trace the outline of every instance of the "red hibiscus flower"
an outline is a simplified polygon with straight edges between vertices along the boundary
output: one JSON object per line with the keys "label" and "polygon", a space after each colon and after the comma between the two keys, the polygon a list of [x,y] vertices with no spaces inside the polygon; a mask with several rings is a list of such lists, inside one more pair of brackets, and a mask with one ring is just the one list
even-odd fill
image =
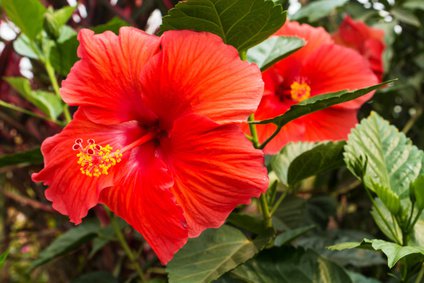
{"label": "red hibiscus flower", "polygon": [[338,31],[333,36],[334,41],[338,44],[355,49],[366,58],[369,62],[373,71],[381,82],[384,71],[382,59],[382,55],[385,48],[384,39],[384,31],[381,29],[374,28],[367,26],[363,21],[355,21],[348,16],[346,16],[340,26]]}
{"label": "red hibiscus flower", "polygon": [[80,106],[72,122],[59,134],[47,139],[42,146],[46,168],[33,175],[33,180],[49,186],[45,193],[55,209],[68,216],[73,223],[79,224],[90,208],[102,202],[141,233],[165,265],[186,242],[188,237],[196,237],[206,228],[219,227],[237,205],[246,203],[266,190],[268,181],[261,151],[254,149],[237,125],[256,109],[263,91],[263,84],[258,68],[240,60],[236,49],[224,44],[220,38],[212,34],[187,31],[168,31],[159,38],[133,28],[121,28],[119,36],[109,32],[97,35],[86,29],[79,33],[80,46],[77,53],[81,59],[72,69],[62,86],[61,94],[66,104]]}
{"label": "red hibiscus flower", "polygon": [[[301,25],[296,22],[287,22],[275,35],[295,36],[303,38],[308,42],[302,49],[282,60],[263,73],[263,77],[265,84],[265,93],[255,114],[255,120],[262,120],[274,117],[282,114],[288,110],[290,106],[313,96],[341,90],[363,88],[377,83],[377,79],[370,69],[366,60],[354,50],[334,44],[329,34],[323,28],[315,28],[308,25]],[[306,141],[339,140],[346,138],[350,130],[357,122],[356,114],[361,105],[372,96],[372,92],[358,99],[338,105],[304,116],[289,123],[281,131],[265,148],[265,153],[277,153],[287,142]],[[266,125],[257,125],[258,137],[261,143],[267,139],[277,127],[271,123]]]}

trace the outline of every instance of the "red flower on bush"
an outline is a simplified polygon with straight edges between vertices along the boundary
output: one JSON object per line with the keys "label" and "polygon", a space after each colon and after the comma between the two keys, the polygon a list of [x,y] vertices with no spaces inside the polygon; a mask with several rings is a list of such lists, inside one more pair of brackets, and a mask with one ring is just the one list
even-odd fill
{"label": "red flower on bush", "polygon": [[[303,48],[279,62],[262,74],[265,84],[265,93],[255,114],[255,120],[263,120],[283,114],[294,104],[316,95],[348,89],[357,89],[366,87],[377,83],[377,79],[370,69],[367,61],[358,53],[351,49],[334,44],[329,34],[323,28],[315,28],[305,24],[301,25],[296,22],[287,22],[275,35],[294,36],[304,38],[307,43]],[[357,112],[361,105],[372,96],[372,92],[355,100],[331,107],[302,117],[287,124],[281,131],[265,148],[265,153],[277,153],[287,142],[306,141],[339,140],[346,138],[350,130],[357,122]],[[264,141],[275,131],[276,126],[272,124],[256,125],[260,142]]]}
{"label": "red flower on bush", "polygon": [[237,205],[246,203],[266,190],[268,184],[267,173],[263,163],[263,153],[253,148],[237,125],[256,109],[263,91],[263,85],[258,68],[240,60],[236,49],[224,44],[220,38],[212,34],[187,31],[168,31],[159,38],[133,28],[121,28],[119,36],[109,32],[97,35],[86,29],[79,33],[80,46],[77,53],[81,59],[72,69],[61,90],[62,99],[70,105],[79,106],[72,122],[60,133],[47,139],[42,146],[46,168],[33,175],[33,180],[50,186],[45,193],[55,209],[68,216],[72,222],[78,224],[91,208],[100,202],[105,204],[140,232],[155,251],[162,263],[167,263],[186,242],[188,237],[196,237],[206,228],[219,227]]}
{"label": "red flower on bush", "polygon": [[363,21],[355,21],[350,16],[346,16],[340,26],[338,31],[333,36],[333,38],[337,44],[352,48],[356,50],[361,54],[369,61],[371,68],[381,82],[384,71],[382,59],[383,52],[385,48],[384,39],[384,31],[381,29],[374,28],[367,26]]}

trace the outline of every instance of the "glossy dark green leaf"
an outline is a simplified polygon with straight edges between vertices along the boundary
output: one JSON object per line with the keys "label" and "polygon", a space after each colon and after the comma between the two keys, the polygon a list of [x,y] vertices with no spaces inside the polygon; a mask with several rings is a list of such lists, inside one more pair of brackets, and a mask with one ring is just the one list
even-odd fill
{"label": "glossy dark green leaf", "polygon": [[227,222],[237,227],[256,234],[264,234],[266,229],[264,224],[263,219],[249,215],[237,213],[231,213],[229,217],[227,218]]}
{"label": "glossy dark green leaf", "polygon": [[38,258],[34,261],[32,263],[30,267],[31,270],[75,249],[77,247],[87,242],[97,236],[97,232],[100,228],[98,223],[88,221],[74,228],[69,230],[55,239],[47,248],[40,253]]}
{"label": "glossy dark green leaf", "polygon": [[291,163],[299,156],[303,153],[308,151],[314,148],[316,144],[312,142],[293,142],[284,146],[282,150],[277,154],[271,157],[271,161],[270,162],[272,170],[275,172],[280,182],[281,182],[288,187],[288,171]]}
{"label": "glossy dark green leaf", "polygon": [[343,159],[343,148],[346,142],[329,142],[325,143],[318,143],[314,148],[303,153],[293,160],[293,161],[290,165],[288,172],[288,183],[290,186],[295,184],[300,181],[308,177],[319,174],[326,171],[340,167],[344,164]]}
{"label": "glossy dark green leaf", "polygon": [[[421,175],[411,183],[410,190],[413,192],[415,199],[416,204],[419,209],[424,209],[424,175]],[[423,166],[424,168],[424,163]]]}
{"label": "glossy dark green leaf", "polygon": [[107,272],[100,271],[98,272],[94,272],[86,274],[83,275],[71,281],[71,283],[91,283],[95,282],[102,283],[119,283],[118,279],[113,276],[113,275]]}
{"label": "glossy dark green leaf", "polygon": [[46,8],[41,4],[39,0],[3,0],[2,5],[9,19],[27,36],[33,41],[40,32],[41,32],[43,24],[44,15]]}
{"label": "glossy dark green leaf", "polygon": [[291,19],[296,20],[306,19],[309,22],[314,22],[328,15],[335,9],[342,6],[348,2],[348,0],[319,0],[311,2],[303,7],[292,16]]}
{"label": "glossy dark green leaf", "polygon": [[364,95],[385,85],[392,81],[388,81],[376,85],[361,89],[349,91],[348,90],[344,90],[332,93],[325,94],[313,96],[313,97],[303,101],[290,107],[290,109],[283,114],[279,116],[269,119],[261,121],[256,121],[252,123],[257,124],[266,124],[273,123],[279,126],[283,126],[289,122],[304,115],[327,108],[331,106],[352,100]]}
{"label": "glossy dark green leaf", "polygon": [[[353,164],[357,163],[360,158],[367,160],[366,164],[364,180],[366,186],[377,194],[384,203],[386,191],[388,190],[396,194],[400,199],[409,198],[409,187],[412,181],[417,178],[423,165],[423,157],[424,153],[414,146],[409,139],[377,114],[373,112],[367,119],[363,119],[359,125],[350,132],[345,150],[345,161],[349,169],[354,172]],[[393,197],[387,196],[390,201]]]}
{"label": "glossy dark green leaf", "polygon": [[64,76],[68,74],[71,68],[75,63],[78,59],[77,54],[78,42],[76,38],[77,34],[72,28],[67,26],[63,26],[60,30],[60,34],[51,50],[50,55],[50,61],[56,72]]}
{"label": "glossy dark green leaf", "polygon": [[6,155],[1,155],[0,158],[0,167],[10,166],[15,165],[30,164],[34,165],[35,164],[41,164],[43,161],[43,157],[41,153],[39,148],[37,148],[32,150]]}
{"label": "glossy dark green leaf", "polygon": [[307,226],[306,226],[294,229],[288,230],[284,232],[276,237],[274,242],[275,246],[281,246],[285,244],[289,243],[300,236],[310,231],[315,228],[315,225],[309,225]]}
{"label": "glossy dark green leaf", "polygon": [[310,283],[314,282],[329,283],[351,283],[350,277],[343,268],[332,262],[320,256],[311,250],[297,249],[290,247],[283,247],[262,251],[259,255],[232,271],[232,275],[246,282],[265,283],[290,283],[295,282]]}
{"label": "glossy dark green leaf", "polygon": [[256,45],[266,39],[280,28],[283,24],[286,17],[285,13],[280,5],[276,5],[272,1],[258,0],[227,0],[223,1],[219,0],[190,0],[181,2],[168,12],[168,15],[163,18],[163,23],[160,28],[161,32],[169,30],[187,30],[205,31],[213,33],[221,37],[225,43],[235,46],[240,51],[246,50],[251,47]]}
{"label": "glossy dark green leaf", "polygon": [[251,62],[256,63],[262,71],[263,71],[272,66],[273,64],[286,57],[298,50],[305,45],[306,41],[298,37],[278,36],[273,36],[254,47],[249,49],[247,53],[248,61]]}
{"label": "glossy dark green leaf", "polygon": [[362,248],[369,249],[380,250],[387,256],[388,262],[388,267],[393,268],[396,263],[401,259],[409,255],[418,254],[424,261],[424,247],[418,246],[401,246],[395,243],[377,239],[369,240],[371,239],[365,239],[361,242],[356,242],[344,243],[336,245],[329,247],[330,249],[335,250],[340,250],[356,248]]}
{"label": "glossy dark green leaf", "polygon": [[218,278],[223,274],[231,270],[250,259],[264,247],[266,243],[253,241],[247,238],[242,232],[237,229],[225,225],[218,229],[210,229],[205,231],[197,238],[189,239],[188,243],[177,253],[167,267],[168,276],[171,283],[182,282],[186,283],[197,282],[210,282]]}
{"label": "glossy dark green leaf", "polygon": [[37,91],[32,90],[29,80],[25,78],[21,77],[8,77],[4,79],[20,94],[27,100],[36,106],[42,111],[50,118],[55,119],[62,113],[63,109],[61,99],[54,94],[45,91],[35,90]]}

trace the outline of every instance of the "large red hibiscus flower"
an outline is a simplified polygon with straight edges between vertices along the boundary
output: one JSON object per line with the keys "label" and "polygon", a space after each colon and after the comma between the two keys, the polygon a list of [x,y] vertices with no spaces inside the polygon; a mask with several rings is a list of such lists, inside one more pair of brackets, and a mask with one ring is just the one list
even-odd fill
{"label": "large red hibiscus flower", "polygon": [[[297,52],[278,62],[272,67],[263,73],[263,77],[265,84],[265,93],[255,114],[255,120],[263,120],[283,114],[293,105],[313,96],[336,91],[348,89],[352,90],[366,87],[377,83],[377,79],[369,67],[368,62],[357,52],[351,49],[334,44],[332,38],[324,29],[294,22],[287,22],[275,35],[295,36],[303,38],[307,41],[305,46]],[[360,107],[373,94],[371,93],[355,100],[331,107],[299,118],[287,124],[281,131],[265,148],[265,153],[277,153],[287,142],[306,141],[339,140],[346,138],[350,130],[357,122],[357,112]],[[256,125],[260,143],[264,141],[275,131],[276,126],[272,124]]]}
{"label": "large red hibiscus flower", "polygon": [[238,126],[258,106],[263,90],[263,83],[258,68],[240,60],[236,49],[224,44],[220,38],[212,34],[187,31],[168,31],[160,37],[152,36],[133,28],[121,28],[119,36],[109,32],[97,35],[86,29],[79,33],[80,46],[77,52],[81,60],[75,64],[61,88],[62,99],[70,105],[79,106],[72,122],[60,133],[46,140],[42,146],[46,168],[33,175],[33,180],[49,186],[45,193],[55,209],[68,216],[72,222],[78,224],[91,208],[99,203],[104,203],[141,233],[165,265],[186,242],[188,237],[196,237],[206,228],[220,226],[237,205],[246,203],[266,190],[268,184],[267,173],[263,163],[263,153],[253,148]]}
{"label": "large red hibiscus flower", "polygon": [[384,31],[381,29],[369,27],[363,21],[356,21],[346,15],[337,32],[333,36],[333,38],[337,44],[352,48],[356,50],[364,56],[369,62],[373,71],[379,79],[381,81],[384,71],[382,58],[385,47],[384,38]]}

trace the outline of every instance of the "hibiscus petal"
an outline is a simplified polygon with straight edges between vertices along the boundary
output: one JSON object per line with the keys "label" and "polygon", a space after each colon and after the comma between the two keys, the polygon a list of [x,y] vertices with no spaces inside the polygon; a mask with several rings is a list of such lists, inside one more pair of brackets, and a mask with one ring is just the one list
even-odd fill
{"label": "hibiscus petal", "polygon": [[68,215],[71,221],[76,224],[80,223],[82,218],[86,216],[89,209],[95,206],[98,202],[100,191],[104,188],[112,185],[113,168],[110,169],[110,175],[102,175],[98,178],[94,177],[89,177],[81,173],[80,167],[77,163],[78,159],[77,154],[72,148],[76,139],[81,138],[85,143],[89,139],[94,139],[97,144],[104,146],[108,144],[117,149],[128,143],[138,131],[137,123],[133,122],[129,122],[114,126],[104,126],[92,123],[88,120],[83,112],[79,110],[75,115],[73,121],[69,123],[61,133],[47,139],[43,143],[41,149],[44,157],[45,167],[39,172],[32,175],[33,182],[42,182],[49,187],[45,192],[46,198],[52,202],[53,208],[65,215]]}
{"label": "hibiscus petal", "polygon": [[161,38],[161,51],[146,69],[143,78],[143,90],[149,104],[159,116],[169,117],[169,123],[182,113],[189,110],[208,117],[220,123],[239,121],[245,121],[248,115],[254,112],[259,103],[263,90],[263,85],[260,72],[257,66],[240,60],[239,56],[235,48],[224,44],[221,38],[211,33],[187,31],[167,31]]}
{"label": "hibiscus petal", "polygon": [[130,160],[119,168],[120,172],[116,177],[115,183],[120,184],[102,191],[101,196],[101,202],[105,203],[110,209],[125,220],[138,231],[141,233],[156,253],[162,263],[166,264],[181,247],[186,243],[188,236],[187,227],[182,210],[176,203],[170,190],[173,184],[173,180],[165,164],[160,158],[153,143],[150,143],[132,151]]}
{"label": "hibiscus petal", "polygon": [[[315,95],[344,90],[353,90],[363,88],[377,84],[378,80],[370,68],[368,62],[358,53],[352,49],[332,44],[324,45],[319,48],[312,54],[307,57],[300,74],[310,80],[311,94]],[[334,106],[335,108],[358,109],[364,103],[371,98],[374,92],[370,93],[352,101]]]}
{"label": "hibiscus petal", "polygon": [[61,95],[65,102],[70,105],[85,106],[87,115],[91,120],[105,124],[109,124],[136,119],[147,120],[153,119],[150,111],[143,106],[140,85],[140,74],[144,66],[153,55],[159,51],[159,38],[145,33],[137,29],[129,27],[120,28],[119,37],[111,32],[95,35],[93,31],[85,29],[81,30],[78,36],[80,43],[77,55],[82,59],[74,65],[66,80],[62,82]]}
{"label": "hibiscus petal", "polygon": [[268,188],[268,179],[262,152],[254,149],[250,142],[246,139],[238,126],[233,124],[220,126],[208,119],[195,115],[187,115],[176,121],[168,139],[161,146],[167,156],[170,168],[174,175],[174,185],[172,190],[178,202],[184,210],[184,214],[189,228],[189,237],[197,237],[204,229],[218,227],[222,225],[227,217],[236,206],[249,203],[252,197],[257,197]]}

